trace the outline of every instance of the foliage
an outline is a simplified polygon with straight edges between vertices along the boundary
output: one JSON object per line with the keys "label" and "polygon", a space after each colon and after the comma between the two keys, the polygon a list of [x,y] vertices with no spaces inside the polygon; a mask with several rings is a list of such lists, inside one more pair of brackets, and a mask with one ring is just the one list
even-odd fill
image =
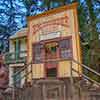
{"label": "foliage", "polygon": [[[84,50],[83,48],[84,57],[83,55],[84,59],[84,63],[91,67],[93,69],[99,72],[100,72],[100,47],[99,42],[100,42],[99,38],[100,26],[98,25],[100,22],[100,3],[99,3],[95,0],[86,0],[82,3],[83,4],[79,6],[79,22],[81,33],[84,33],[82,34],[83,38],[83,39],[86,44],[87,41],[87,44],[83,46]],[[91,73],[87,71],[85,71],[86,74],[93,79],[97,81],[100,81],[100,79],[92,73]]]}
{"label": "foliage", "polygon": [[1,46],[2,44],[4,48],[2,48],[3,50],[4,51],[9,48],[8,45],[8,37],[12,34],[13,34],[18,30],[23,27],[26,26],[26,11],[25,7],[23,3],[23,0],[0,0],[0,40]]}
{"label": "foliage", "polygon": [[[90,52],[89,49],[90,46],[92,42],[89,40],[91,40],[90,37],[94,37],[96,33],[97,35],[96,40],[98,36],[98,34],[100,31],[100,4],[99,0],[1,0],[0,3],[0,31],[1,29],[0,36],[1,38],[0,38],[2,41],[5,36],[6,40],[9,36],[9,35],[13,34],[18,30],[21,28],[26,26],[27,24],[26,20],[26,16],[35,15],[39,13],[41,13],[47,10],[55,8],[63,5],[68,4],[75,1],[79,2],[78,13],[79,17],[79,21],[80,31],[82,33],[82,37],[84,41],[84,42],[88,42],[89,44],[87,51],[88,52]],[[93,16],[94,16],[95,14],[95,18],[90,17]],[[91,7],[90,3],[91,1],[92,5]],[[87,54],[89,55],[88,53]]]}

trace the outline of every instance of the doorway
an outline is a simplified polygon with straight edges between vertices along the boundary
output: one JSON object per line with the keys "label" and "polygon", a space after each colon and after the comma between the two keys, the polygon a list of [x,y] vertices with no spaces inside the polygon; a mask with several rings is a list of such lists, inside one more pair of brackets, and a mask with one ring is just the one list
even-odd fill
{"label": "doorway", "polygon": [[57,75],[57,69],[55,68],[47,68],[47,77],[56,77]]}
{"label": "doorway", "polygon": [[46,77],[49,78],[56,78],[57,76],[57,68],[58,64],[55,60],[54,62],[48,62],[45,64],[46,72]]}

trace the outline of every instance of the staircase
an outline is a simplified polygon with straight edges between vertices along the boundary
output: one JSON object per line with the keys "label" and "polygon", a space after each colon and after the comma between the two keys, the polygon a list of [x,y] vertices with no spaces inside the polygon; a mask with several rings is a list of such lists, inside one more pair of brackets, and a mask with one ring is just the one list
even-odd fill
{"label": "staircase", "polygon": [[[87,75],[83,73],[79,73],[81,72],[74,69],[76,68],[73,68],[73,63],[74,63],[81,67],[89,72],[90,72],[94,75],[98,76],[100,79],[100,73],[99,73],[85,65],[80,63],[75,60],[71,59],[73,60],[70,60],[71,66],[71,75],[69,79],[46,79],[34,80],[31,76],[32,82],[30,85],[26,80],[24,87],[17,87],[16,88],[15,83],[22,79],[27,77],[30,74],[32,77],[32,62],[24,66],[24,68],[17,72],[11,77],[13,77],[24,71],[26,71],[26,74],[21,77],[20,79],[16,80],[16,82],[11,85],[14,87],[11,87],[11,92],[6,92],[2,93],[4,100],[100,100],[100,83],[94,79],[91,78]],[[79,75],[78,78],[75,78],[73,75],[73,73],[77,73]],[[30,67],[30,71],[27,71],[27,68]]]}
{"label": "staircase", "polygon": [[[78,72],[80,71],[75,70],[75,67],[74,69],[72,65],[71,68],[71,83],[73,87],[73,93],[73,95],[75,91],[74,90],[75,89],[77,88],[79,92],[79,100],[100,100],[100,82],[96,81],[96,80],[89,77],[89,75],[87,75],[87,74],[83,72],[83,73]],[[73,60],[72,59],[71,64],[74,63],[78,65],[83,69],[88,72],[95,76],[98,76],[96,77],[100,78],[100,73],[99,73],[87,66],[78,62],[79,61]],[[73,73],[77,73],[79,75],[80,79],[76,80],[78,79],[74,79],[73,74]]]}

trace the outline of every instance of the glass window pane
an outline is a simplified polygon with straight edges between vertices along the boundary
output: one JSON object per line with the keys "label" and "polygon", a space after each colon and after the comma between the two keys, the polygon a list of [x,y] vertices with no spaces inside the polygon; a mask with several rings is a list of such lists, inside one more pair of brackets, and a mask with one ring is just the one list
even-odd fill
{"label": "glass window pane", "polygon": [[70,48],[70,39],[66,40],[61,40],[60,43],[60,48],[66,48],[66,49]]}
{"label": "glass window pane", "polygon": [[67,57],[67,59],[72,57],[71,42],[71,40],[69,39],[65,39],[67,40],[61,40],[59,44],[60,50],[60,57],[66,59]]}
{"label": "glass window pane", "polygon": [[35,44],[33,47],[33,57],[34,63],[41,63],[43,58],[42,59],[43,56],[42,51],[43,45],[41,44]]}

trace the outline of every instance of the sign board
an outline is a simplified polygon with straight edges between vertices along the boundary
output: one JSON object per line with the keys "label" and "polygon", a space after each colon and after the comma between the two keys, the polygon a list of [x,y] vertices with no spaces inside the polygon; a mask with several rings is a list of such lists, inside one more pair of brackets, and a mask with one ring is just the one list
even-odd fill
{"label": "sign board", "polygon": [[44,34],[40,34],[40,40],[46,40],[55,38],[60,37],[61,33],[62,32],[51,32],[53,33]]}

